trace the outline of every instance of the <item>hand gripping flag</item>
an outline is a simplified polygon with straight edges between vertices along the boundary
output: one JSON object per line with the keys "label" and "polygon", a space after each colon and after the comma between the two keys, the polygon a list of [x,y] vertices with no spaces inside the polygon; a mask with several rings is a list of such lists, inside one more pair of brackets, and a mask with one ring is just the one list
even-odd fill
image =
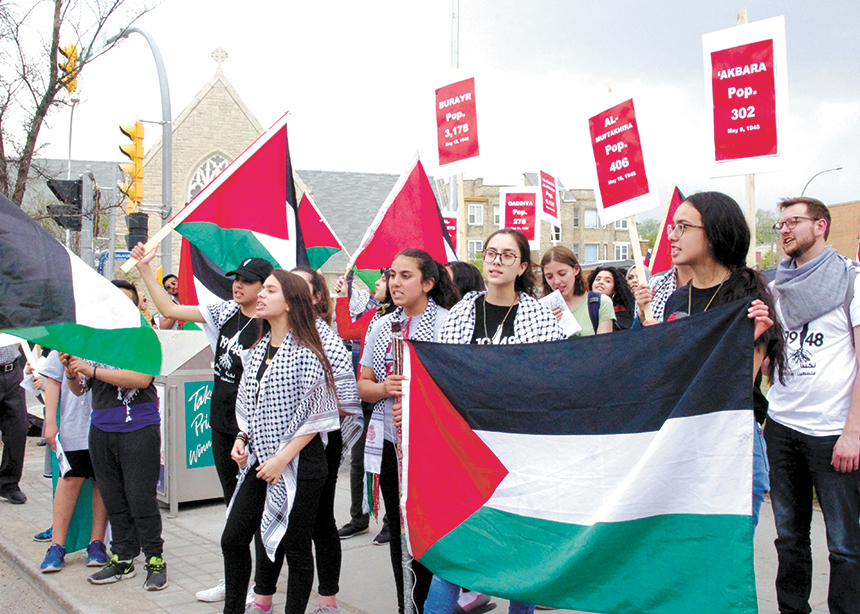
{"label": "hand gripping flag", "polygon": [[303,193],[298,209],[298,219],[305,245],[309,264],[314,269],[319,270],[331,256],[345,248],[307,193]]}
{"label": "hand gripping flag", "polygon": [[307,262],[300,228],[296,223],[296,193],[287,139],[287,115],[284,115],[190,201],[170,222],[170,226],[189,240],[211,259],[217,266],[226,271],[235,270],[244,259],[251,257],[265,258],[278,268],[290,269]]}
{"label": "hand gripping flag", "polygon": [[[406,353],[404,403],[404,493],[402,497],[410,551],[416,559],[445,580],[484,593],[558,608],[618,614],[715,614],[756,612],[751,512],[754,419],[752,409],[753,323],[747,316],[748,300],[631,334],[608,335],[539,344],[499,346],[451,345],[411,342]],[[636,358],[653,352],[662,358],[644,364]]]}
{"label": "hand gripping flag", "polygon": [[0,194],[0,330],[56,350],[117,367],[154,375],[159,375],[161,364],[161,347],[156,334],[127,296],[68,250],[4,195]]}
{"label": "hand gripping flag", "polygon": [[653,277],[664,274],[672,269],[673,263],[671,257],[671,251],[669,242],[667,225],[671,224],[676,210],[684,199],[683,195],[677,187],[673,185],[671,195],[665,209],[650,262],[650,271]]}
{"label": "hand gripping flag", "polygon": [[456,258],[432,188],[420,160],[416,156],[401,176],[377,214],[372,224],[367,230],[357,251],[353,255],[348,268],[354,269],[363,282],[372,288],[379,277],[379,270],[390,266],[395,255],[403,249],[411,248],[423,250],[440,263],[444,264]]}

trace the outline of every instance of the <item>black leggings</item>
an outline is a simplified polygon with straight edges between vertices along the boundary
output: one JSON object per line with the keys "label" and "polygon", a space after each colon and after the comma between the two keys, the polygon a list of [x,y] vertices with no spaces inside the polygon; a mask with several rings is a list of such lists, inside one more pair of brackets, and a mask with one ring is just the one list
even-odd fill
{"label": "black leggings", "polygon": [[[314,564],[311,546],[311,539],[319,500],[325,478],[297,480],[297,489],[293,506],[290,513],[287,531],[275,554],[275,561],[279,561],[277,572],[272,575],[274,563],[269,559],[260,541],[256,550],[257,574],[277,578],[282,560],[285,555],[290,569],[287,586],[285,614],[304,614],[313,584]],[[265,502],[267,483],[256,477],[256,465],[249,470],[236,495],[221,538],[221,544],[225,570],[226,594],[224,614],[243,614],[245,610],[245,598],[251,574],[251,558],[249,544],[259,530]],[[277,586],[267,587],[257,583],[256,590],[259,594],[273,594]]]}
{"label": "black leggings", "polygon": [[212,429],[211,432],[213,457],[215,467],[222,489],[225,505],[229,505],[231,499],[235,490],[237,482],[239,469],[238,466],[231,456],[231,451],[236,439],[236,434],[225,433]]}
{"label": "black leggings", "polygon": [[[389,522],[391,538],[389,544],[391,561],[396,586],[399,612],[403,614],[404,610],[404,592],[400,522],[398,463],[394,444],[386,440],[383,444],[383,452],[380,476],[380,489]],[[419,613],[423,613],[424,603],[428,594],[433,575],[427,568],[417,561],[412,560],[412,568],[415,578],[412,597]]]}

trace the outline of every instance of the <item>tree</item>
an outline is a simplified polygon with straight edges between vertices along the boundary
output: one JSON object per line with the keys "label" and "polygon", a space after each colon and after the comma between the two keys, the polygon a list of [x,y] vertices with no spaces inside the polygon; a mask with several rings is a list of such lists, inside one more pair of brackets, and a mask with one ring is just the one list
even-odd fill
{"label": "tree", "polygon": [[[41,127],[51,112],[67,104],[62,95],[68,81],[78,79],[88,64],[115,46],[117,41],[107,45],[100,43],[109,28],[117,24],[127,27],[151,9],[151,5],[131,0],[26,0],[22,2],[0,2],[0,190],[20,206],[33,168],[33,160],[38,152],[37,143]],[[71,42],[77,50],[76,68],[66,76],[59,72],[61,34],[65,43]],[[50,24],[50,28],[39,27],[41,23]]]}
{"label": "tree", "polygon": [[773,226],[778,220],[775,210],[771,209],[757,209],[756,214],[756,239],[758,244],[771,244],[775,243],[779,235],[778,231],[773,230]]}
{"label": "tree", "polygon": [[655,246],[656,240],[660,225],[660,220],[650,218],[641,222],[637,222],[637,228],[639,233],[640,239],[648,241],[649,246],[652,250]]}

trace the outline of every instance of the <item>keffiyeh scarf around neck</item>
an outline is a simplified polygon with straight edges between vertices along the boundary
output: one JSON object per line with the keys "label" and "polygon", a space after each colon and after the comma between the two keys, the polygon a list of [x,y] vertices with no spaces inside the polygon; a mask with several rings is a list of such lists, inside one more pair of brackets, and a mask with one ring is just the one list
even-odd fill
{"label": "keffiyeh scarf around neck", "polygon": [[848,273],[843,259],[834,248],[827,246],[822,254],[797,267],[793,267],[794,259],[785,259],[779,264],[772,292],[778,301],[784,324],[787,329],[795,329],[816,319],[842,305],[848,288]]}

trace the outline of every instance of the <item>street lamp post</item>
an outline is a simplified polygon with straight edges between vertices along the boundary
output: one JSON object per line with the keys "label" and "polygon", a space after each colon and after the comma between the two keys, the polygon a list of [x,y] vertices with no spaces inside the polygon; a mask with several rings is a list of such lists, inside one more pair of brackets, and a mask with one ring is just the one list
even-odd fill
{"label": "street lamp post", "polygon": [[817,173],[811,177],[804,187],[801,193],[802,198],[807,188],[812,181],[814,179],[818,176],[825,173],[829,172],[842,170],[844,168],[841,166],[837,166],[837,167],[829,169],[824,170]]}
{"label": "street lamp post", "polygon": [[[67,164],[67,180],[71,180],[71,162],[72,140],[73,119],[75,107],[81,101],[77,98],[71,98],[70,101],[72,105],[71,109],[70,118],[68,153]],[[66,247],[70,249],[70,229],[65,230]]]}

